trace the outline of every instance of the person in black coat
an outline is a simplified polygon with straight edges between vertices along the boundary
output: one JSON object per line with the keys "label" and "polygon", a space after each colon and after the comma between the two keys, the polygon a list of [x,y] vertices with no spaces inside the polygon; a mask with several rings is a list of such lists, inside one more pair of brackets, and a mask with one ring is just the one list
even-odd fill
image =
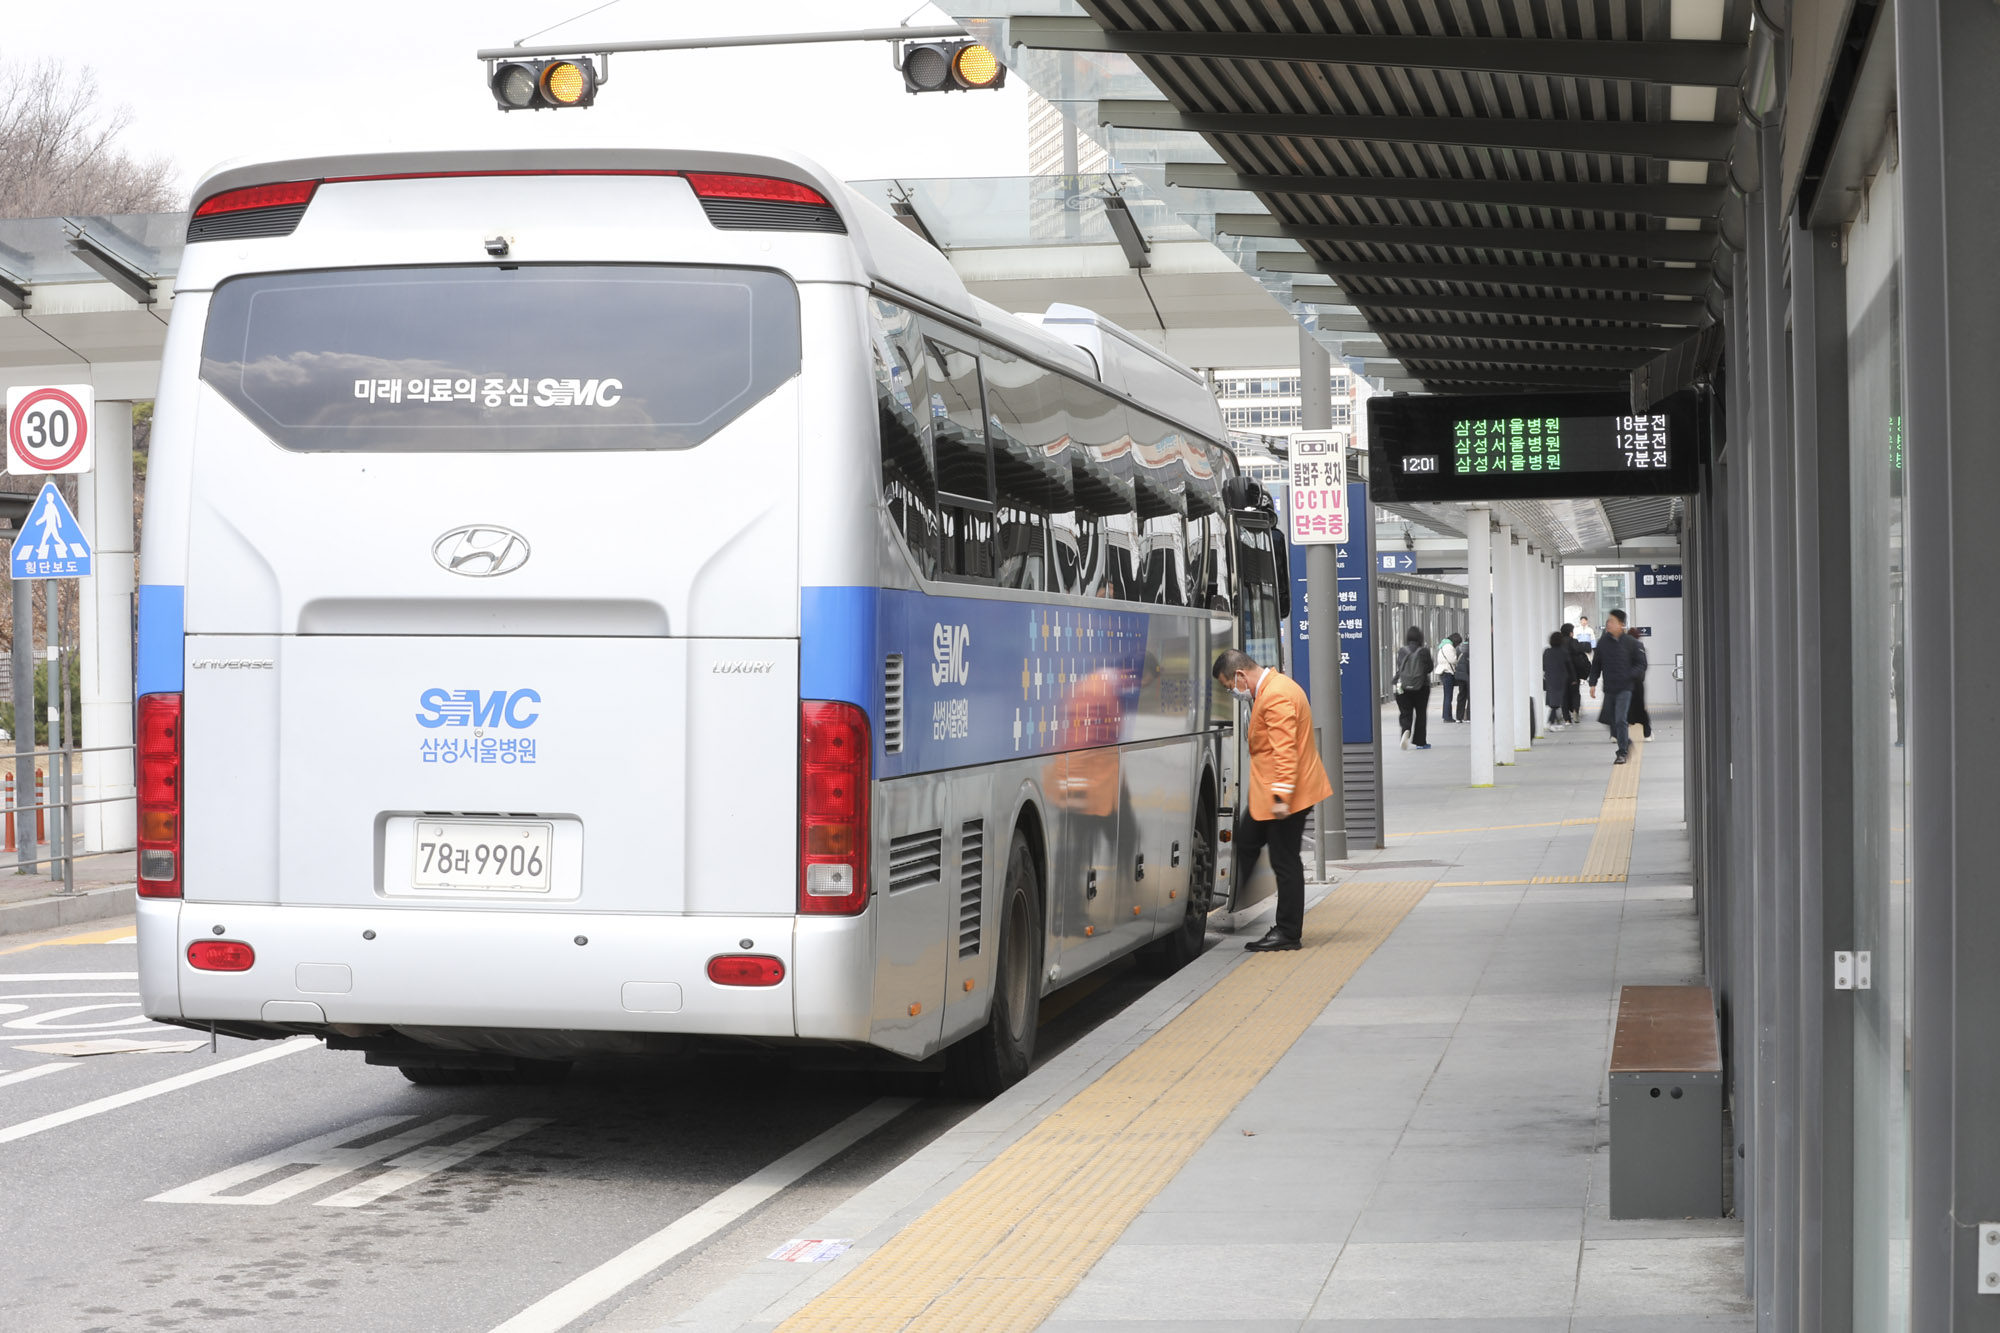
{"label": "person in black coat", "polygon": [[1574,624],[1566,623],[1560,628],[1565,640],[1565,646],[1571,655],[1574,674],[1564,705],[1567,722],[1574,724],[1581,719],[1581,697],[1582,681],[1589,676],[1591,660],[1591,650],[1575,637]]}
{"label": "person in black coat", "polygon": [[1568,699],[1577,682],[1574,662],[1561,631],[1553,631],[1550,635],[1542,657],[1543,690],[1548,711],[1548,725],[1551,729],[1562,726]]}
{"label": "person in black coat", "polygon": [[1607,694],[1598,720],[1611,728],[1616,748],[1615,764],[1628,763],[1630,747],[1629,722],[1634,687],[1643,681],[1646,670],[1646,654],[1640,640],[1627,632],[1623,610],[1612,610],[1605,618],[1605,636],[1598,644],[1593,657],[1589,680],[1592,696],[1596,698],[1600,678]]}

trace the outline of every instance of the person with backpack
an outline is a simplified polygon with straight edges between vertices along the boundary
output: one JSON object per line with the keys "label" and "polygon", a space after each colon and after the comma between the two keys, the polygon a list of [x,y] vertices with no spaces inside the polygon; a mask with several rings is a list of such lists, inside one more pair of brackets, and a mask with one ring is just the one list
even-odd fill
{"label": "person with backpack", "polygon": [[1437,655],[1437,663],[1442,691],[1442,721],[1449,724],[1455,721],[1454,696],[1458,655],[1456,634],[1448,634],[1440,643]]}
{"label": "person with backpack", "polygon": [[1421,627],[1413,625],[1406,630],[1404,643],[1398,653],[1393,677],[1399,713],[1402,748],[1428,750],[1427,731],[1430,679],[1435,665]]}
{"label": "person with backpack", "polygon": [[1575,627],[1567,622],[1560,629],[1565,639],[1565,646],[1572,659],[1574,673],[1565,702],[1565,721],[1573,725],[1581,719],[1581,682],[1589,676],[1591,661],[1591,651],[1575,637]]}
{"label": "person with backpack", "polygon": [[1472,654],[1471,646],[1462,634],[1453,634],[1452,638],[1457,651],[1456,665],[1457,687],[1457,722],[1470,723],[1470,689],[1473,679],[1471,658]]}

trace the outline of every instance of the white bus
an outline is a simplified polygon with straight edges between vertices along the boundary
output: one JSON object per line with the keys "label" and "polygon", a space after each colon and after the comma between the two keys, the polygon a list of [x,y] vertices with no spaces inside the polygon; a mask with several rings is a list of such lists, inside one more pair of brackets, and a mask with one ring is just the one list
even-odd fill
{"label": "white bus", "polygon": [[557,1073],[578,1055],[685,1050],[702,1041],[835,1046],[942,1065],[968,1093],[993,1092],[1026,1071],[1043,995],[1135,949],[1168,968],[1198,952],[1216,887],[1235,743],[1205,672],[1220,647],[1275,641],[1284,588],[1268,505],[1235,467],[1199,378],[1082,310],[1023,320],[971,298],[943,256],[808,161],[738,152],[606,149],[329,156],[226,167],[198,186],[167,344],[150,456],[140,597],[140,984],[150,1017],[251,1038],[311,1033],[425,1083]]}

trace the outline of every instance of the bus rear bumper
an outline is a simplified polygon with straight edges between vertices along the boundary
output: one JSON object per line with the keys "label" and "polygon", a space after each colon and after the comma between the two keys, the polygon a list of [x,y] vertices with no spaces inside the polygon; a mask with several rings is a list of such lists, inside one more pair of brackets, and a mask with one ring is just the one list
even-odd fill
{"label": "bus rear bumper", "polygon": [[[867,1039],[873,937],[869,915],[830,921],[763,916],[663,916],[425,909],[399,905],[394,909],[180,903],[176,922],[162,912],[142,930],[142,985],[149,1013],[191,1021],[417,1027],[672,1033],[771,1038]],[[725,986],[708,979],[709,962],[720,955],[776,957],[786,972],[775,986]],[[240,941],[255,950],[255,963],[242,973],[196,970],[186,959],[191,943],[218,938]],[[148,937],[174,939],[172,960],[144,948]],[[161,968],[172,968],[176,1001],[158,981]]]}

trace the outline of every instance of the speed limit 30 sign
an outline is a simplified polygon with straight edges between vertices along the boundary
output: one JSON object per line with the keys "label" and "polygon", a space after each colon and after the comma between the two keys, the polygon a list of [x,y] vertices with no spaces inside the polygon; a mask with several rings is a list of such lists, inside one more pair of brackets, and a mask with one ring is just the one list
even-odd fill
{"label": "speed limit 30 sign", "polygon": [[92,428],[93,390],[89,385],[11,387],[7,393],[5,427],[6,445],[6,473],[13,475],[43,475],[90,472],[93,460]]}

